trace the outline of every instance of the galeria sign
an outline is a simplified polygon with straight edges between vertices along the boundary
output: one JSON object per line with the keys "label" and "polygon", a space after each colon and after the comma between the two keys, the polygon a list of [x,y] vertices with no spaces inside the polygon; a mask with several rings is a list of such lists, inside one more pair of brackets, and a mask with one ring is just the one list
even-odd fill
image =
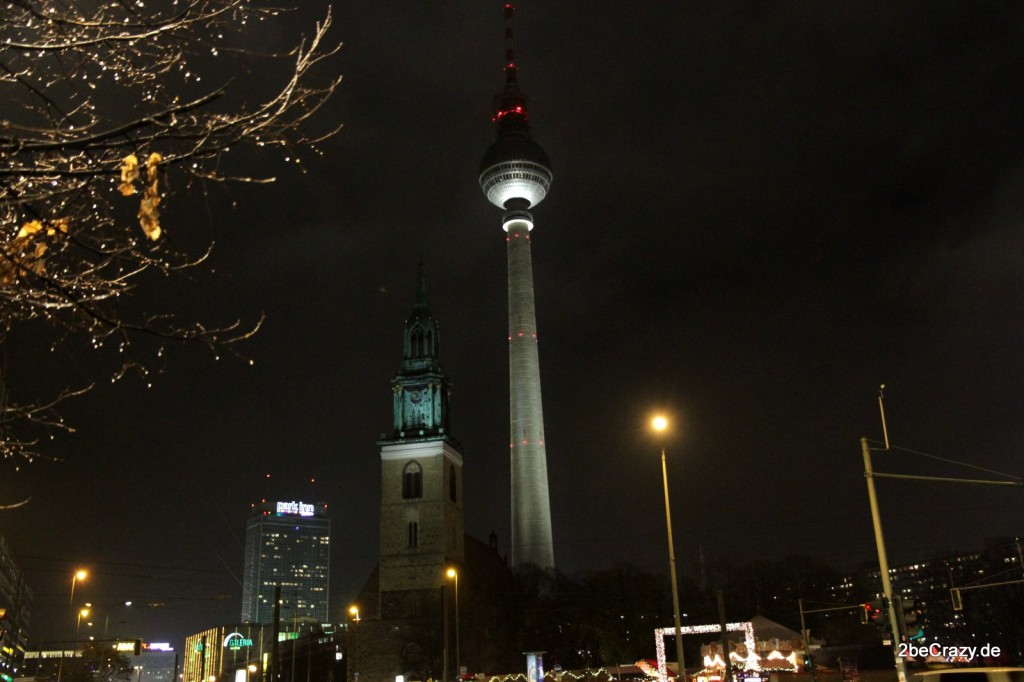
{"label": "galeria sign", "polygon": [[253,643],[252,639],[244,636],[239,632],[236,631],[227,635],[223,642],[223,646],[233,650],[247,647],[251,647]]}

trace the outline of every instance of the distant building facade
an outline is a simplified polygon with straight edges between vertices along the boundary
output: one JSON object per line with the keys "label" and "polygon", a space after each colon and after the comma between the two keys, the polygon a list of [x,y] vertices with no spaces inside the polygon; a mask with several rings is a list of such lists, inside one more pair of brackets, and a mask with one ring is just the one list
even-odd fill
{"label": "distant building facade", "polygon": [[[983,548],[971,551],[950,551],[925,560],[890,566],[889,571],[894,595],[903,603],[906,616],[904,635],[922,643],[938,642],[944,645],[973,645],[979,642],[999,645],[1004,660],[1024,660],[1024,546],[1020,537],[987,538]],[[878,566],[870,566],[843,577],[831,590],[836,603],[856,604],[882,598],[881,575]],[[904,620],[902,613],[897,620]]]}
{"label": "distant building facade", "polygon": [[218,626],[186,637],[180,681],[187,682],[303,682],[314,680],[325,682],[340,682],[345,679],[343,642],[329,624],[307,623],[283,624],[275,639],[275,626],[268,624],[241,623]]}
{"label": "distant building facade", "polygon": [[0,540],[0,611],[2,615],[0,619],[0,679],[7,680],[20,676],[18,672],[24,657],[31,611],[32,593],[26,583],[22,572],[14,561],[2,537]]}
{"label": "distant building facade", "polygon": [[[30,650],[25,652],[24,662],[19,674],[20,678],[56,679],[62,669],[65,678],[80,675],[81,671],[103,660],[112,662],[121,657],[127,663],[133,682],[175,682],[177,678],[178,655],[168,643],[151,643],[138,640],[120,639],[101,643],[86,642],[72,650]],[[104,671],[88,668],[99,678],[103,678]],[[112,652],[104,656],[99,650]]]}
{"label": "distant building facade", "polygon": [[281,620],[289,622],[300,620],[328,621],[330,561],[330,521],[325,504],[296,501],[264,502],[254,506],[254,514],[247,522],[241,620],[245,622],[261,624],[273,622],[275,590],[280,586]]}
{"label": "distant building facade", "polygon": [[179,659],[178,653],[168,643],[142,642],[140,654],[128,656],[136,673],[136,682],[176,682],[177,678]]}

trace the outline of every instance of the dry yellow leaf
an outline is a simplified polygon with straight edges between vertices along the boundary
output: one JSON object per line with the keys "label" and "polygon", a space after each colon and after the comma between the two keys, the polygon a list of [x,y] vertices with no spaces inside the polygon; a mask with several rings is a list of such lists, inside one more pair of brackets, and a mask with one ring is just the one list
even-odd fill
{"label": "dry yellow leaf", "polygon": [[45,272],[46,262],[45,256],[50,246],[49,240],[55,240],[59,234],[67,234],[69,223],[67,218],[59,218],[47,223],[37,220],[25,222],[21,227],[14,240],[3,248],[4,256],[0,263],[0,285],[13,285],[25,271],[41,275]]}
{"label": "dry yellow leaf", "polygon": [[161,232],[161,228],[159,222],[159,215],[157,209],[160,200],[156,193],[152,191],[152,188],[148,188],[141,202],[138,216],[142,228],[147,237],[154,241],[160,238]]}
{"label": "dry yellow leaf", "polygon": [[17,235],[16,239],[21,240],[38,232],[43,228],[41,221],[35,220],[26,223],[21,227]]}
{"label": "dry yellow leaf", "polygon": [[162,155],[156,152],[150,154],[147,160],[147,173],[151,182],[156,182],[156,172],[158,164],[163,160]]}
{"label": "dry yellow leaf", "polygon": [[123,159],[121,167],[121,178],[122,182],[119,188],[123,196],[130,196],[136,192],[134,182],[139,178],[138,159],[134,154],[130,154]]}
{"label": "dry yellow leaf", "polygon": [[154,241],[160,238],[162,232],[159,222],[159,214],[157,208],[160,202],[158,187],[158,165],[163,158],[159,153],[153,152],[148,158],[146,164],[147,178],[149,182],[140,205],[138,216],[143,230],[147,237]]}

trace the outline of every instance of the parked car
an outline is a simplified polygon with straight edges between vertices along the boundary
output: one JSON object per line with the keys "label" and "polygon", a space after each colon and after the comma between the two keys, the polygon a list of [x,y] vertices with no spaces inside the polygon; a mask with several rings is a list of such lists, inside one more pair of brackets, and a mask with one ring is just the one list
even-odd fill
{"label": "parked car", "polygon": [[1024,682],[1024,668],[1012,667],[978,667],[974,668],[948,668],[914,672],[909,677],[909,682]]}

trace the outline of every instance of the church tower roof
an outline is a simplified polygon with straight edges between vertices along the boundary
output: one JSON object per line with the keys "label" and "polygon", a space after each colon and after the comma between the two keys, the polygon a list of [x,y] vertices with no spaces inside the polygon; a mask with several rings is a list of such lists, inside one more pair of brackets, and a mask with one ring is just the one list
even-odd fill
{"label": "church tower roof", "polygon": [[439,361],[440,329],[429,308],[425,272],[422,262],[418,269],[416,298],[411,312],[405,323],[402,361],[392,381],[393,403],[393,433],[381,442],[443,438],[453,442],[449,435],[449,382]]}
{"label": "church tower roof", "polygon": [[417,275],[418,280],[416,300],[411,313],[405,322],[404,355],[399,373],[408,375],[431,371],[442,372],[438,359],[440,339],[439,327],[428,306],[425,269],[421,262]]}

